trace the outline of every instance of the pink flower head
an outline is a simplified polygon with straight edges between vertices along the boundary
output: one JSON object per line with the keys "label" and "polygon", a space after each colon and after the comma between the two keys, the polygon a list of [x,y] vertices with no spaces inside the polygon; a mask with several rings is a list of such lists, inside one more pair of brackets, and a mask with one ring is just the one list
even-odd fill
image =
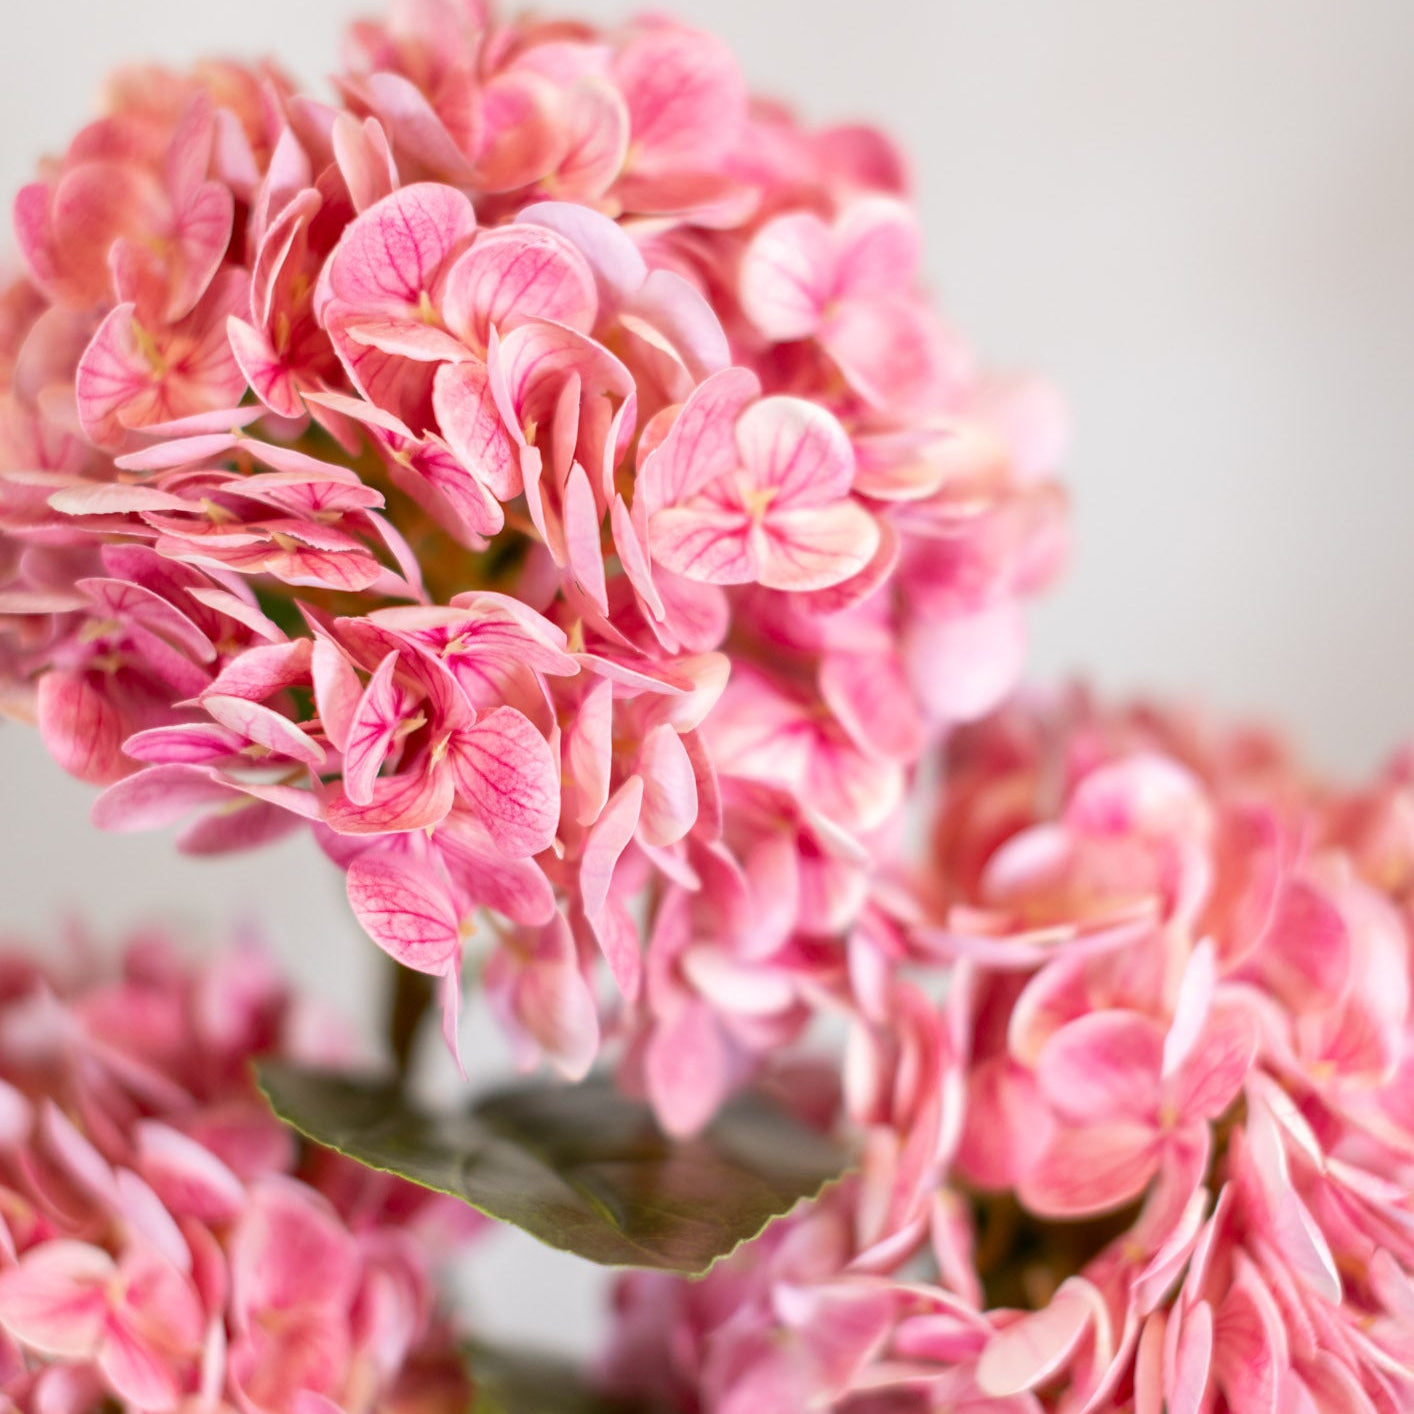
{"label": "pink flower head", "polygon": [[[56,1396],[78,1411],[111,1404],[159,1412],[200,1404],[287,1414],[315,1395],[339,1407],[395,1407],[421,1384],[420,1370],[452,1352],[453,1344],[431,1302],[432,1242],[442,1201],[329,1154],[298,1155],[290,1134],[269,1114],[248,1076],[252,1057],[283,1052],[329,1061],[328,1041],[309,1051],[315,1030],[256,951],[244,947],[196,972],[182,965],[159,938],[146,937],[132,944],[117,975],[94,981],[90,959],[70,959],[83,982],[41,972],[17,954],[5,958],[6,988],[0,1011],[0,1080],[7,1160],[0,1186],[6,1219],[0,1289],[4,1395],[19,1410],[44,1410]],[[468,1394],[455,1362],[443,1360],[437,1382],[421,1392],[429,1408],[462,1409]]]}
{"label": "pink flower head", "polygon": [[930,854],[875,888],[841,970],[818,966],[795,976],[850,1019],[843,1066],[776,1055],[773,1073],[805,1117],[858,1136],[859,1172],[691,1286],[660,1277],[625,1280],[607,1368],[616,1384],[686,1410],[823,1407],[863,1414],[961,1409],[1019,1414],[1401,1410],[1414,1398],[1408,1333],[1414,1277],[1409,1198],[1411,1119],[1410,775],[1403,762],[1360,793],[1313,783],[1269,735],[1215,731],[1190,718],[1146,708],[1107,713],[1076,695],[1020,705],[954,735]]}
{"label": "pink flower head", "polygon": [[[1044,388],[984,378],[932,311],[918,278],[920,239],[899,154],[867,128],[807,129],[776,104],[750,98],[735,58],[713,38],[657,18],[606,30],[536,18],[504,20],[460,0],[417,0],[350,29],[332,103],[298,92],[276,71],[225,64],[123,75],[109,106],[16,200],[24,273],[0,298],[0,706],[32,721],[65,769],[106,788],[94,818],[115,830],[180,826],[179,846],[196,853],[254,847],[308,826],[346,875],[354,913],[380,947],[440,980],[450,1030],[465,956],[481,961],[518,1056],[580,1074],[605,1043],[621,1048],[629,1072],[685,1034],[712,1060],[697,1087],[654,1063],[653,1097],[670,1129],[693,1129],[803,1017],[832,1005],[841,958],[901,821],[905,784],[934,737],[991,709],[1015,687],[1026,643],[1022,609],[1064,558],[1064,501],[1052,481],[1065,438],[1055,399]],[[678,960],[678,910],[706,931]],[[712,878],[730,892],[730,907],[691,900]],[[751,979],[772,998],[752,1012]]]}

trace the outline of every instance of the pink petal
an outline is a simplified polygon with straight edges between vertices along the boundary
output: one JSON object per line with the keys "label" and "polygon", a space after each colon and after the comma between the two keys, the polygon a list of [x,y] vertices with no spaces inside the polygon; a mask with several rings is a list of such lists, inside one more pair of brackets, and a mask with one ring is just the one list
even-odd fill
{"label": "pink petal", "polygon": [[791,592],[810,592],[845,582],[869,564],[880,542],[879,522],[861,505],[849,499],[830,505],[771,511],[760,528],[757,581],[767,588]]}
{"label": "pink petal", "polygon": [[44,1354],[63,1359],[79,1360],[93,1357],[104,1329],[107,1310],[107,1288],[116,1276],[116,1266],[107,1252],[86,1243],[61,1240],[46,1242],[26,1253],[18,1264],[0,1274],[0,1323],[12,1336]]}
{"label": "pink petal", "polygon": [[114,784],[95,801],[91,813],[92,822],[101,829],[125,832],[162,828],[174,823],[197,806],[229,802],[234,792],[207,768],[182,764],[151,766]]}
{"label": "pink petal", "polygon": [[706,379],[686,400],[663,441],[645,458],[639,473],[635,498],[643,497],[650,512],[662,506],[676,504],[690,498],[737,464],[738,456],[734,429],[738,418],[760,391],[759,381],[749,370],[731,367]]}
{"label": "pink petal", "polygon": [[567,803],[571,804],[574,819],[581,825],[591,825],[603,810],[609,794],[612,763],[613,697],[612,683],[602,679],[593,683],[580,702],[563,737],[564,787]]}
{"label": "pink petal", "polygon": [[326,270],[329,291],[336,299],[368,315],[378,311],[394,314],[418,308],[424,294],[432,295],[446,263],[471,239],[477,224],[471,201],[455,187],[434,183],[417,183],[402,188],[365,210],[345,229]]}
{"label": "pink petal", "polygon": [[1163,1149],[1151,1126],[1130,1121],[1119,1121],[1082,1128],[1065,1127],[1057,1130],[1034,1168],[1022,1177],[1017,1188],[1024,1205],[1044,1217],[1073,1218],[1088,1216],[1123,1206],[1141,1194],[1159,1167]]}
{"label": "pink petal", "polygon": [[776,396],[761,399],[743,412],[735,425],[735,440],[742,465],[755,487],[775,492],[771,511],[828,505],[848,493],[854,476],[855,463],[850,441],[836,418],[822,407],[799,398]]}
{"label": "pink petal", "polygon": [[522,209],[515,218],[517,223],[529,223],[553,230],[567,239],[584,256],[594,273],[603,299],[608,303],[624,302],[637,291],[647,277],[647,267],[637,246],[617,222],[589,207],[570,202],[541,202]]}
{"label": "pink petal", "polygon": [[581,901],[587,915],[593,920],[604,908],[617,862],[630,841],[637,826],[643,797],[643,782],[639,776],[631,776],[620,786],[603,810],[587,837],[580,860],[579,879]]}
{"label": "pink petal", "polygon": [[404,719],[412,711],[413,703],[410,693],[394,680],[399,661],[398,651],[391,651],[379,664],[363,692],[349,722],[345,735],[343,781],[348,798],[356,804],[366,805],[372,800],[375,781],[389,753]]}
{"label": "pink petal", "polygon": [[1207,1404],[1213,1351],[1214,1329],[1212,1309],[1206,1301],[1199,1301],[1184,1313],[1171,1356],[1165,1363],[1164,1385],[1166,1398],[1165,1414],[1200,1414]]}
{"label": "pink petal", "polygon": [[259,703],[233,696],[203,695],[202,706],[217,723],[276,754],[301,762],[317,773],[325,764],[325,752],[300,727],[279,713]]}
{"label": "pink petal", "polygon": [[673,573],[711,584],[741,584],[754,582],[758,571],[758,555],[754,550],[750,536],[751,524],[744,512],[733,509],[718,509],[695,505],[679,507],[670,506],[654,513],[649,524],[650,544],[653,561]]}
{"label": "pink petal", "polygon": [[107,784],[122,778],[130,768],[121,751],[126,728],[116,707],[99,691],[87,674],[52,670],[39,679],[36,708],[40,734],[46,748],[62,768],[78,778],[97,784]]}
{"label": "pink petal", "polygon": [[1041,1051],[1035,1069],[1042,1093],[1060,1117],[1076,1125],[1099,1124],[1120,1118],[1152,1122],[1158,1108],[1163,1032],[1149,1017],[1118,1010],[1091,1012],[1054,1032]]}
{"label": "pink petal", "polygon": [[767,222],[752,240],[741,261],[739,293],[744,314],[766,338],[776,341],[803,339],[816,332],[823,309],[835,293],[837,264],[834,238],[828,226],[812,212],[795,212]]}
{"label": "pink petal", "polygon": [[443,365],[434,379],[433,405],[443,438],[460,463],[504,502],[512,499],[522,491],[522,475],[517,452],[493,397],[486,365],[471,361]]}
{"label": "pink petal", "polygon": [[1019,607],[1006,601],[967,615],[936,616],[911,624],[906,640],[906,661],[913,686],[927,715],[935,721],[959,723],[977,720],[999,705],[1019,680],[1025,655],[1026,627]]}
{"label": "pink petal", "polygon": [[356,917],[370,937],[397,961],[419,972],[443,976],[461,956],[462,940],[459,915],[445,886],[426,870],[393,859],[365,853],[350,864],[347,880],[347,893]]}
{"label": "pink petal", "polygon": [[701,32],[664,26],[645,30],[616,56],[612,76],[628,106],[634,169],[648,172],[694,167],[711,168],[735,141],[746,112],[746,88],[733,54],[720,41]]}
{"label": "pink petal", "polygon": [[510,858],[532,855],[548,847],[554,838],[559,816],[558,771],[548,743],[527,717],[512,708],[502,706],[454,736],[447,758],[459,792],[500,849]]}
{"label": "pink petal", "polygon": [[593,1064],[599,1045],[598,1008],[593,994],[580,971],[574,938],[563,918],[557,918],[542,930],[536,949],[519,974],[515,990],[515,1014],[568,1081],[582,1080]]}
{"label": "pink petal", "polygon": [[1236,1099],[1257,1058],[1259,1037],[1255,1020],[1245,1006],[1221,1003],[1214,1010],[1194,1050],[1168,1084],[1165,1099],[1168,1106],[1184,1118],[1212,1120],[1223,1114]]}
{"label": "pink petal", "polygon": [[718,1024],[709,1006],[688,1001],[669,1019],[659,1021],[646,1048],[644,1064],[648,1095],[660,1123],[670,1135],[687,1136],[696,1133],[711,1119],[725,1095],[728,1086],[727,1057]]}
{"label": "pink petal", "polygon": [[838,296],[868,297],[911,289],[922,255],[922,240],[917,221],[907,202],[885,197],[870,197],[855,202],[842,214],[835,231],[840,248],[836,292]]}
{"label": "pink petal", "polygon": [[569,566],[580,588],[602,613],[608,614],[608,604],[604,560],[601,538],[601,516],[585,469],[577,461],[572,468],[565,488],[563,510],[565,540]]}
{"label": "pink petal", "polygon": [[1236,1281],[1217,1311],[1213,1336],[1213,1373],[1231,1408],[1254,1414],[1277,1414],[1280,1384],[1287,1364],[1287,1342],[1280,1312],[1270,1291],[1250,1265],[1242,1264]]}
{"label": "pink petal", "polygon": [[455,796],[455,784],[451,773],[427,760],[414,769],[375,779],[369,801],[362,804],[352,801],[342,789],[330,799],[324,816],[325,822],[336,833],[352,835],[375,835],[401,833],[427,829],[440,823],[452,808]]}
{"label": "pink petal", "polygon": [[941,333],[931,312],[911,297],[842,300],[830,313],[819,338],[854,390],[869,403],[881,408],[925,406],[935,398],[940,385],[945,386],[946,367]]}
{"label": "pink petal", "polygon": [[474,244],[448,271],[443,293],[443,314],[449,328],[474,348],[486,349],[491,326],[503,332],[529,317],[549,319],[587,333],[594,327],[598,301],[594,272],[579,251],[567,240],[550,230],[519,222],[481,234]]}
{"label": "pink petal", "polygon": [[636,767],[645,784],[640,822],[644,840],[650,845],[668,846],[683,838],[696,822],[698,804],[694,766],[678,732],[667,722],[651,730],[644,740]]}
{"label": "pink petal", "polygon": [[1073,1277],[1066,1280],[1041,1310],[1031,1313],[991,1336],[976,1367],[976,1381],[983,1393],[998,1399],[1013,1396],[1046,1383],[1065,1367],[1075,1353],[1092,1322],[1097,1294],[1087,1281]]}

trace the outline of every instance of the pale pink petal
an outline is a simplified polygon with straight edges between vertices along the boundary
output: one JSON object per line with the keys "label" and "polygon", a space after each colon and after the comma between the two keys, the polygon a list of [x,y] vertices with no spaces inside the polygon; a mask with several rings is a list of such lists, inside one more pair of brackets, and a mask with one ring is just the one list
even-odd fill
{"label": "pale pink petal", "polygon": [[400,726],[413,705],[412,697],[395,679],[400,655],[392,650],[380,663],[367,684],[351,717],[344,735],[344,755],[343,782],[348,798],[356,804],[367,805],[373,798],[374,783],[397,737]]}
{"label": "pale pink petal", "polygon": [[828,314],[819,339],[852,387],[868,402],[879,408],[921,407],[935,400],[939,386],[946,386],[947,362],[941,333],[930,310],[907,296],[842,301]]}
{"label": "pale pink petal", "polygon": [[854,202],[841,216],[834,231],[839,247],[836,294],[841,297],[868,297],[898,291],[909,292],[922,255],[922,240],[917,221],[908,203],[891,198],[871,197]]}
{"label": "pale pink petal", "polygon": [[0,1274],[0,1324],[16,1338],[49,1356],[77,1360],[93,1357],[103,1333],[108,1304],[107,1288],[116,1276],[116,1266],[106,1251],[86,1243],[63,1240],[46,1242],[26,1253],[18,1264]]}
{"label": "pale pink petal", "polygon": [[591,825],[598,817],[608,800],[612,762],[613,690],[610,681],[600,679],[588,689],[568,725],[563,738],[564,788],[567,804],[571,807],[574,819],[581,825]]}
{"label": "pale pink petal", "polygon": [[394,859],[365,854],[352,861],[347,878],[347,892],[352,909],[368,935],[397,961],[419,972],[443,975],[461,955],[462,938],[458,913],[445,886],[427,871]]}
{"label": "pale pink petal", "polygon": [[626,301],[640,288],[649,273],[639,248],[618,223],[590,207],[568,202],[543,202],[530,205],[517,213],[516,222],[533,224],[553,230],[566,238],[585,257],[594,273],[605,303]]}
{"label": "pale pink petal", "polygon": [[683,1136],[694,1134],[705,1125],[718,1108],[728,1088],[727,1052],[716,1019],[707,1005],[690,1000],[679,1007],[672,1017],[658,1022],[646,1049],[644,1065],[648,1094],[659,1122],[670,1135]]}
{"label": "pale pink petal", "polygon": [[1165,1103],[1184,1118],[1212,1120],[1223,1114],[1239,1095],[1257,1057],[1259,1038],[1256,1021],[1244,1006],[1220,1004],[1215,1008],[1192,1053],[1168,1083]]}
{"label": "pale pink petal", "polygon": [[643,782],[639,776],[630,776],[615,792],[599,816],[588,836],[581,855],[579,870],[580,897],[586,913],[592,920],[605,907],[615,866],[637,828],[643,797]]}
{"label": "pale pink petal", "polygon": [[686,400],[666,436],[641,463],[635,496],[635,512],[642,496],[649,512],[687,500],[737,465],[738,457],[734,429],[738,417],[759,393],[760,382],[749,370],[731,367],[706,379]]}
{"label": "pale pink petal", "polygon": [[767,222],[753,238],[742,259],[739,277],[739,293],[744,314],[766,338],[777,341],[803,339],[815,333],[825,306],[835,294],[838,264],[834,237],[828,225],[812,212],[795,212]]}
{"label": "pale pink petal", "polygon": [[602,613],[608,614],[608,604],[601,530],[601,517],[588,476],[583,466],[576,462],[571,469],[564,493],[563,513],[565,541],[569,567],[579,587]]}
{"label": "pale pink petal", "polygon": [[680,736],[671,724],[662,723],[645,737],[639,756],[637,769],[643,780],[644,789],[640,822],[644,840],[650,845],[668,846],[683,838],[696,821],[698,804],[694,767]]}
{"label": "pale pink petal", "polygon": [[583,1079],[592,1065],[599,1048],[598,1010],[594,996],[580,970],[574,938],[563,918],[555,918],[540,934],[535,950],[520,970],[515,987],[515,1012],[520,1021],[565,1078],[573,1082]]}
{"label": "pale pink petal", "polygon": [[695,506],[669,506],[654,513],[649,523],[650,547],[653,561],[668,570],[689,579],[724,585],[751,583],[757,578],[759,562],[751,540],[751,523],[744,512],[736,509],[717,509]]}
{"label": "pale pink petal", "polygon": [[1172,1342],[1172,1354],[1165,1359],[1164,1386],[1166,1398],[1165,1414],[1200,1414],[1209,1402],[1209,1384],[1213,1351],[1214,1329],[1212,1309],[1206,1301],[1199,1301],[1182,1314],[1182,1326],[1177,1328],[1177,1339]]}
{"label": "pale pink petal", "polygon": [[1026,628],[1020,608],[1007,600],[994,606],[964,615],[939,615],[911,624],[905,643],[905,659],[913,687],[926,714],[935,721],[960,723],[976,720],[995,708],[1014,687],[1021,674],[1025,654]]}
{"label": "pale pink petal", "polygon": [[151,766],[114,784],[95,801],[91,811],[92,822],[100,829],[127,832],[159,828],[173,824],[197,806],[229,802],[234,792],[208,768],[183,764]]}
{"label": "pale pink petal", "polygon": [[424,761],[418,768],[374,780],[370,801],[361,804],[351,800],[342,789],[330,797],[324,816],[325,823],[337,833],[352,835],[376,835],[424,830],[441,822],[452,808],[455,796],[455,785],[451,772]]}
{"label": "pale pink petal", "polygon": [[1064,1368],[1075,1353],[1091,1323],[1098,1294],[1084,1279],[1072,1277],[1065,1281],[1041,1310],[1028,1314],[990,1337],[975,1370],[978,1386],[985,1394],[1002,1399],[1044,1384]]}

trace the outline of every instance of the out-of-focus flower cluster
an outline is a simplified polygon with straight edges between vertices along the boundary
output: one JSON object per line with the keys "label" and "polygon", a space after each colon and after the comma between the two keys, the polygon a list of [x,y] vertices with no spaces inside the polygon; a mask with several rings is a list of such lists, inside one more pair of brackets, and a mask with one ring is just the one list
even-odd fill
{"label": "out-of-focus flower cluster", "polygon": [[[1052,480],[1063,422],[1047,389],[984,378],[919,290],[920,239],[899,156],[872,130],[805,130],[779,105],[749,97],[732,56],[708,36],[654,20],[605,33],[568,21],[494,22],[475,0],[394,0],[389,19],[352,28],[335,106],[300,95],[278,71],[222,65],[119,75],[101,117],[18,196],[14,220],[26,271],[0,302],[0,702],[37,726],[66,769],[107,787],[95,819],[123,831],[186,821],[180,845],[195,854],[247,847],[308,823],[341,866],[363,927],[402,964],[441,978],[450,1029],[466,940],[474,935],[486,985],[523,1055],[583,1075],[610,1027],[627,1036],[631,1067],[672,1129],[694,1129],[758,1051],[798,1028],[809,1010],[800,961],[855,922],[878,841],[889,838],[912,769],[929,739],[993,706],[1014,683],[1023,651],[1020,604],[1052,575],[1064,548],[1064,504]],[[602,959],[616,999],[598,996]]]}
{"label": "out-of-focus flower cluster", "polygon": [[334,1060],[343,1044],[297,1008],[256,951],[242,947],[195,971],[179,963],[159,937],[134,940],[112,980],[94,981],[91,959],[74,958],[72,985],[9,949],[0,954],[0,1394],[6,1407],[34,1414],[81,1414],[113,1407],[146,1411],[231,1409],[248,1414],[362,1414],[373,1411],[462,1414],[470,1395],[455,1343],[436,1310],[432,1260],[467,1229],[468,1209],[324,1151],[306,1150],[268,1111],[247,1070],[255,1055]]}
{"label": "out-of-focus flower cluster", "polygon": [[864,1136],[863,1170],[696,1284],[637,1274],[622,1282],[611,1376],[694,1414],[777,1414],[823,1407],[864,1414],[972,1411],[996,1414],[1399,1414],[1414,1407],[1414,772],[1403,758],[1366,789],[1347,793],[1312,780],[1262,732],[1216,732],[1185,716],[1142,709],[1106,713],[1073,696],[1006,712],[954,735],[930,852],[917,877],[882,886],[851,942],[848,977],[835,985],[852,1030],[842,1088],[804,1068],[787,1074],[803,1112]]}

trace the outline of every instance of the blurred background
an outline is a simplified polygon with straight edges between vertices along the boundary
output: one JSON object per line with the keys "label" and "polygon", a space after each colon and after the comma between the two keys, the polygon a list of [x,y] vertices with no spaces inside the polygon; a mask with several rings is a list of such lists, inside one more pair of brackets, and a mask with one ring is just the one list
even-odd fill
{"label": "blurred background", "polygon": [[[1414,727],[1414,7],[1408,0],[1200,0],[1178,7],[1108,0],[673,0],[665,7],[731,42],[756,88],[784,95],[815,121],[865,117],[892,129],[910,150],[929,246],[928,273],[950,318],[994,364],[1045,371],[1065,390],[1074,413],[1075,559],[1066,583],[1034,614],[1033,676],[1081,673],[1112,690],[1143,688],[1281,719],[1324,767],[1366,771]],[[180,861],[164,838],[100,836],[86,824],[91,791],[63,777],[27,731],[0,726],[0,928],[38,932],[79,908],[107,933],[160,914],[216,940],[235,914],[259,921],[295,977],[369,1023],[382,958],[353,931],[334,871],[305,843],[221,863]],[[46,0],[8,7],[0,64],[0,194],[17,190],[42,152],[59,149],[90,113],[104,71],[122,61],[272,54],[307,84],[334,68],[342,23],[377,0]],[[495,1332],[591,1344],[596,1283],[577,1265],[516,1237],[500,1238],[471,1282],[479,1321]],[[644,7],[612,0],[558,0],[557,9],[609,21]],[[499,1061],[480,1039],[469,1049],[482,1073]]]}

